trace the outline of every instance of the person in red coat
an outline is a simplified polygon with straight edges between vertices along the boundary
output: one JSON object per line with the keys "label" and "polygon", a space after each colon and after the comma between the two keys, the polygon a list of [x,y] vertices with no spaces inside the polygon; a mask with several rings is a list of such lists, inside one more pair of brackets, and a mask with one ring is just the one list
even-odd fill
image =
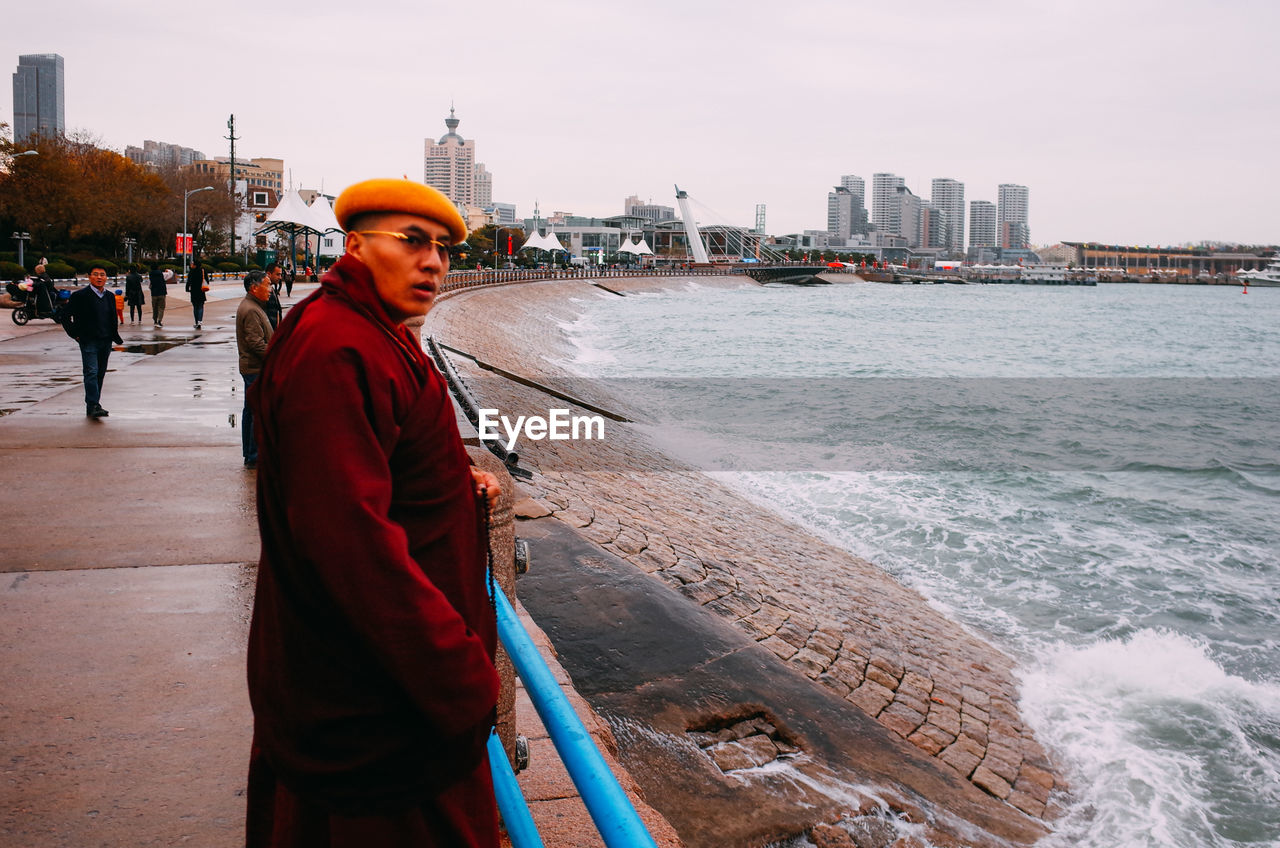
{"label": "person in red coat", "polygon": [[466,238],[465,224],[451,202],[435,189],[406,180],[369,180],[346,189],[334,210],[347,235],[347,252],[324,277],[320,289],[289,311],[274,335],[259,377],[250,390],[259,446],[257,496],[261,551],[248,651],[248,681],[255,728],[249,768],[246,843],[249,848],[400,848],[497,846],[497,811],[484,747],[497,711],[496,626],[486,572],[485,510],[497,499],[497,479],[472,467],[458,433],[446,384],[402,322],[429,310],[449,268],[448,247]]}

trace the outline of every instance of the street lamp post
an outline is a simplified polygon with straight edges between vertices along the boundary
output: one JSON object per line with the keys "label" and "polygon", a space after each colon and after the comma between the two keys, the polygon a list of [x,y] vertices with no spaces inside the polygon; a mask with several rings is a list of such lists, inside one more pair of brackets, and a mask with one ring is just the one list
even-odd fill
{"label": "street lamp post", "polygon": [[[18,241],[18,265],[24,265],[24,246],[25,242],[30,240],[30,234],[25,232],[15,232],[12,237]],[[21,157],[39,155],[39,151],[35,149],[31,149],[11,155],[13,159]]]}
{"label": "street lamp post", "polygon": [[24,246],[25,242],[30,240],[30,234],[26,232],[14,232],[11,237],[18,241],[18,265],[24,265]]}
{"label": "street lamp post", "polygon": [[191,195],[199,192],[213,190],[214,186],[207,186],[184,192],[184,198],[183,227],[183,275],[184,281],[187,277],[188,271],[188,258],[189,254],[186,248],[185,240],[187,236],[188,220],[188,200]]}
{"label": "street lamp post", "polygon": [[[493,247],[495,266],[495,272],[499,270],[498,258],[499,252],[499,239],[501,232],[513,229],[512,227],[496,227],[494,235],[494,247]],[[511,254],[506,254],[509,258]]]}
{"label": "street lamp post", "polygon": [[127,260],[131,266],[133,262],[133,250],[137,243],[137,239],[130,237],[125,237],[123,240],[123,244],[126,248],[128,257]]}

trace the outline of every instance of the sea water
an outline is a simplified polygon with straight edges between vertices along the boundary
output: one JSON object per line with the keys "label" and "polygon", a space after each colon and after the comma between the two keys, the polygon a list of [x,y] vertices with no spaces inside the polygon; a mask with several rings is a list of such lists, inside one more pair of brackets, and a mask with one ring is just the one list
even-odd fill
{"label": "sea water", "polygon": [[581,351],[575,366],[583,375],[627,381],[631,398],[653,413],[647,427],[656,441],[761,502],[876,564],[1016,657],[1023,715],[1063,769],[1072,787],[1068,808],[1043,846],[1280,846],[1280,289],[1146,285],[1067,287],[856,284],[814,287],[703,288],[592,301],[569,331]]}

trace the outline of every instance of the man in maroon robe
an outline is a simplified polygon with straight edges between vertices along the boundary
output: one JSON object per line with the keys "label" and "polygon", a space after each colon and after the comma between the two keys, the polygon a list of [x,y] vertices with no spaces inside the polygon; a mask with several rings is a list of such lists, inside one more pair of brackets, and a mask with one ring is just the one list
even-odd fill
{"label": "man in maroon robe", "polygon": [[255,723],[249,777],[246,844],[251,848],[368,848],[497,846],[497,815],[485,752],[498,694],[495,618],[486,583],[485,511],[498,492],[495,478],[472,467],[461,441],[444,381],[402,322],[429,310],[449,268],[448,247],[464,240],[467,228],[451,202],[436,190],[407,180],[370,180],[347,189],[336,201],[335,214],[347,233],[347,252],[325,276],[320,289],[291,310],[273,337],[263,368],[249,395],[258,425],[259,457],[257,499],[262,548],[248,650],[248,682]]}

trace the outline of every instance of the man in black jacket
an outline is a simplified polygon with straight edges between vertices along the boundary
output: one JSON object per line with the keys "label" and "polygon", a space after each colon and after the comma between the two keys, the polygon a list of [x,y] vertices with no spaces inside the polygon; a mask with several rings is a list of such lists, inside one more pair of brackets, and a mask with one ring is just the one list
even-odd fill
{"label": "man in black jacket", "polygon": [[68,335],[78,342],[81,350],[87,415],[96,419],[109,415],[99,402],[103,383],[113,342],[119,344],[124,343],[119,334],[115,298],[105,290],[108,275],[102,266],[92,266],[89,277],[90,285],[73,293],[69,299],[67,315],[63,325]]}
{"label": "man in black jacket", "polygon": [[163,326],[163,321],[167,292],[167,283],[164,274],[159,265],[154,265],[151,270],[149,277],[149,286],[152,302],[153,324],[158,327]]}

